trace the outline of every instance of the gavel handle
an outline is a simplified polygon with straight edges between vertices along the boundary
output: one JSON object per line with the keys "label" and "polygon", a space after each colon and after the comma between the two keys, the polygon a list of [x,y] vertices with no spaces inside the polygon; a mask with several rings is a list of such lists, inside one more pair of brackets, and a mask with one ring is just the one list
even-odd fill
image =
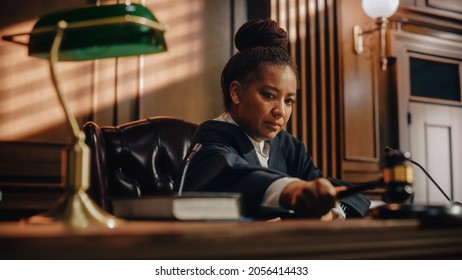
{"label": "gavel handle", "polygon": [[343,189],[337,191],[337,198],[343,198],[350,195],[358,193],[362,191],[375,189],[376,188],[383,187],[384,185],[383,179],[379,179],[381,180],[371,182],[367,182],[355,185],[351,187],[345,189],[341,188]]}

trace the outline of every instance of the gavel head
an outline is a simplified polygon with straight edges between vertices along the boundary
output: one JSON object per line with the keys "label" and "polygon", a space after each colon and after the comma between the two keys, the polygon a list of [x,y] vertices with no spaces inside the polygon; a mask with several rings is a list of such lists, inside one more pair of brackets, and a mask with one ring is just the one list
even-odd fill
{"label": "gavel head", "polygon": [[413,174],[412,167],[406,164],[409,157],[408,153],[405,156],[402,152],[395,150],[390,149],[386,149],[385,160],[384,159],[385,165],[383,172],[383,177],[386,188],[386,201],[390,203],[401,203],[406,201],[412,196],[413,192],[412,184],[413,182]]}

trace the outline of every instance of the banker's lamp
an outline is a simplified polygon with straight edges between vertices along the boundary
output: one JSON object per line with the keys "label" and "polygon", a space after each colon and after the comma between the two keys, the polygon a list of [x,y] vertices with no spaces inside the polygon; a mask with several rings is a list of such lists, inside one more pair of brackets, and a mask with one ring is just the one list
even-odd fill
{"label": "banker's lamp", "polygon": [[166,26],[159,23],[152,13],[144,6],[137,4],[115,4],[113,5],[89,6],[47,14],[38,20],[29,35],[29,43],[18,41],[18,37],[26,34],[17,34],[3,37],[5,40],[29,46],[29,56],[44,58],[49,60],[52,81],[65,114],[70,128],[73,134],[73,140],[68,155],[66,192],[57,208],[43,214],[31,217],[27,221],[33,223],[39,223],[60,222],[73,228],[85,228],[90,226],[97,225],[113,228],[120,224],[120,220],[106,213],[95,204],[86,193],[90,183],[90,149],[85,143],[85,136],[79,127],[76,117],[70,111],[65,97],[60,89],[57,79],[55,65],[58,61],[78,61],[148,54],[162,52],[167,50],[163,34],[166,30]]}
{"label": "banker's lamp", "polygon": [[388,63],[386,55],[386,29],[388,22],[388,18],[395,13],[399,5],[399,0],[362,0],[362,7],[365,13],[370,17],[377,20],[376,21],[378,28],[363,31],[360,25],[355,25],[353,29],[354,41],[354,49],[357,54],[361,54],[364,48],[363,41],[363,37],[364,35],[372,33],[376,31],[380,31],[380,57],[381,67],[383,71],[387,71],[387,65]]}

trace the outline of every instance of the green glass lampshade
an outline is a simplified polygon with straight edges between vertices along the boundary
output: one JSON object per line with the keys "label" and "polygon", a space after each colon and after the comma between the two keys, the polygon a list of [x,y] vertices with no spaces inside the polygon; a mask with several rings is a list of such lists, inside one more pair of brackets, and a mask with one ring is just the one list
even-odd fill
{"label": "green glass lampshade", "polygon": [[29,55],[48,59],[51,47],[56,35],[56,27],[59,21],[64,21],[67,25],[59,52],[58,60],[63,61],[74,61],[89,60],[157,53],[167,51],[167,46],[163,35],[166,30],[165,25],[159,23],[153,14],[144,6],[137,4],[115,4],[113,5],[87,6],[80,8],[61,11],[48,14],[38,20],[30,34],[29,43]]}

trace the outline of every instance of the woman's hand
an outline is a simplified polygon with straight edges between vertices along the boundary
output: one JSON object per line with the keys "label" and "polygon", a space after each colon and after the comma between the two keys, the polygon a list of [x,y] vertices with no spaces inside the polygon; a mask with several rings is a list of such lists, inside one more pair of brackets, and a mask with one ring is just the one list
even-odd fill
{"label": "woman's hand", "polygon": [[310,218],[319,218],[328,219],[329,211],[335,206],[336,200],[336,189],[325,177],[311,181],[307,181],[299,180],[289,183],[283,190],[280,197],[280,203],[282,207],[290,210],[294,210],[297,217]]}

